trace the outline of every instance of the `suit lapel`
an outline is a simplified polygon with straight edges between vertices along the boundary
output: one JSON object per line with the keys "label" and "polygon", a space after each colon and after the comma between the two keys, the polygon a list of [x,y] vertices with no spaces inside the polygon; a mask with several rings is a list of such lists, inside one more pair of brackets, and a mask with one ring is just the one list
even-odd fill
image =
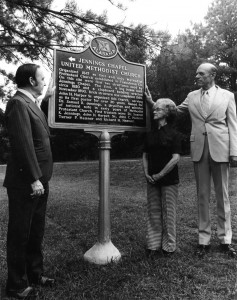
{"label": "suit lapel", "polygon": [[201,105],[201,101],[200,103],[201,99],[201,89],[200,89],[196,91],[194,99],[194,104],[196,108],[199,112],[201,116],[205,119],[205,116],[202,110]]}
{"label": "suit lapel", "polygon": [[215,95],[213,99],[212,104],[208,112],[207,118],[208,117],[214,112],[216,108],[220,106],[222,101],[222,89],[217,86],[216,94]]}
{"label": "suit lapel", "polygon": [[18,92],[17,91],[16,96],[18,95],[19,96],[27,102],[28,106],[35,115],[37,115],[43,124],[45,128],[49,135],[50,135],[50,133],[48,125],[44,114],[36,104],[28,97],[24,94],[20,92]]}
{"label": "suit lapel", "polygon": [[50,133],[49,130],[48,123],[47,125],[46,119],[44,114],[38,106],[34,103],[32,102],[34,101],[30,101],[29,106],[29,107],[40,119],[48,133]]}

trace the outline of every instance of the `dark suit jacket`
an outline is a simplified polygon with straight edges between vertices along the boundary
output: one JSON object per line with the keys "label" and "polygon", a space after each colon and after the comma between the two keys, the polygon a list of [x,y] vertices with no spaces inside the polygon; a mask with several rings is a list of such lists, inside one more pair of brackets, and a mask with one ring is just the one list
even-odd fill
{"label": "dark suit jacket", "polygon": [[48,125],[44,114],[31,99],[24,94],[18,91],[8,103],[5,112],[5,117],[11,148],[11,152],[7,166],[5,179],[3,185],[6,187],[23,188],[30,187],[31,183],[38,179],[43,183],[45,183],[49,181],[52,175],[52,166],[53,166],[50,142],[50,134]]}

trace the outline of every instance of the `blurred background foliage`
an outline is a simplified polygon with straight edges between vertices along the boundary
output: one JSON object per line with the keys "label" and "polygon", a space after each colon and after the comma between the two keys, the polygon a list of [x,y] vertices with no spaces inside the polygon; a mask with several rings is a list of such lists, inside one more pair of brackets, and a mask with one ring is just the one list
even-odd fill
{"label": "blurred background foliage", "polygon": [[[144,25],[126,27],[121,24],[110,25],[106,14],[100,15],[95,14],[91,10],[83,13],[80,9],[78,1],[70,1],[66,2],[65,8],[59,11],[51,10],[52,0],[1,0],[0,5],[0,58],[7,63],[22,63],[22,57],[33,60],[37,60],[48,66],[52,71],[53,65],[53,48],[60,48],[70,50],[81,50],[87,47],[92,37],[100,35],[115,39],[120,53],[126,60],[146,65],[146,77],[147,83],[154,100],[163,97],[169,97],[179,105],[186,97],[189,92],[197,88],[194,81],[195,73],[198,65],[203,62],[212,62],[219,68],[219,74],[217,80],[218,85],[233,92],[237,90],[236,84],[237,74],[237,0],[214,0],[208,10],[203,23],[195,24],[173,38],[168,31],[155,31]],[[89,160],[98,158],[98,140],[93,136],[78,130],[66,130],[52,129],[52,148],[55,161]],[[112,138],[111,158],[113,159],[141,157],[144,133],[125,132]],[[0,73],[5,77],[5,85],[0,88],[0,99],[6,103],[15,90],[12,84],[14,75],[8,70],[0,67]],[[189,116],[177,120],[176,126],[182,135],[183,147],[183,154],[189,154],[189,137],[191,126]],[[6,132],[4,128],[4,110],[0,108],[0,163],[5,163],[7,159],[7,154],[9,147]],[[120,9],[124,9],[119,2],[109,1]]]}

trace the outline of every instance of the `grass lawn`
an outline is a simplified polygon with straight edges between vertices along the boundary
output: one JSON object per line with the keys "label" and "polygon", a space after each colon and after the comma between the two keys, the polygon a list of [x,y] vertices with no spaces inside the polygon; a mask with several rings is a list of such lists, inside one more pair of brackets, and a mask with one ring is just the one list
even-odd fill
{"label": "grass lawn", "polygon": [[[40,289],[40,299],[50,300],[54,299],[63,300],[78,299],[125,300],[140,299],[144,300],[173,299],[204,299],[237,299],[237,269],[236,260],[227,257],[219,251],[219,244],[216,234],[215,198],[213,193],[211,200],[212,222],[212,244],[211,251],[204,259],[200,260],[193,255],[197,241],[197,232],[196,223],[197,217],[195,184],[192,164],[189,158],[182,158],[180,165],[180,184],[177,215],[177,228],[178,250],[172,257],[161,257],[155,260],[146,258],[145,253],[146,215],[146,184],[143,174],[141,161],[111,161],[110,197],[111,201],[111,238],[114,245],[118,248],[122,255],[121,260],[116,264],[111,264],[103,266],[91,264],[83,260],[83,254],[94,245],[97,239],[98,207],[98,162],[59,164],[55,164],[53,177],[51,181],[51,191],[48,206],[44,246],[46,274],[56,278],[57,282],[54,288]],[[4,290],[6,275],[6,234],[8,213],[7,208],[7,197],[5,189],[0,188],[0,284]],[[230,196],[232,213],[233,243],[237,248],[237,169],[231,169]],[[3,171],[0,175],[0,185],[3,178]]]}

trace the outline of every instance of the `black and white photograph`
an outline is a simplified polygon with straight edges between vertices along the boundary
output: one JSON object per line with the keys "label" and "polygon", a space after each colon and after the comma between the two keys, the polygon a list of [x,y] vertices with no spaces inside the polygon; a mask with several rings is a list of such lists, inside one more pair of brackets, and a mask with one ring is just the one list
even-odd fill
{"label": "black and white photograph", "polygon": [[227,300],[237,300],[237,0],[33,0],[0,0],[0,300]]}

